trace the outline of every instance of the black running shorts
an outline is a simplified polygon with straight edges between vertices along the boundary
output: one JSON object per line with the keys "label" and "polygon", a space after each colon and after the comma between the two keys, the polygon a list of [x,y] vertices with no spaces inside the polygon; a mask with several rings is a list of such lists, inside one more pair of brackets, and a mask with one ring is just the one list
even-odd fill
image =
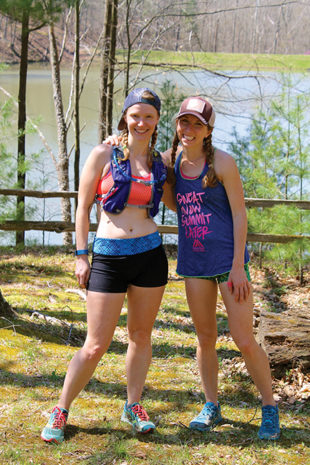
{"label": "black running shorts", "polygon": [[141,287],[159,287],[167,284],[168,274],[168,261],[163,246],[162,245],[145,252],[132,255],[103,255],[93,252],[93,256],[89,280],[86,288],[90,291],[105,293],[121,293],[126,292],[129,285],[133,285]]}

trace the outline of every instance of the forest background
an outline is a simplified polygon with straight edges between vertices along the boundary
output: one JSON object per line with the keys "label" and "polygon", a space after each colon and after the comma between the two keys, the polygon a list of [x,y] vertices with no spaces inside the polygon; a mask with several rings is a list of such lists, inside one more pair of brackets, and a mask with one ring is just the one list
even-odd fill
{"label": "forest background", "polygon": [[[1,86],[2,111],[1,186],[38,189],[51,188],[45,162],[50,160],[57,176],[57,188],[61,191],[77,190],[82,161],[86,156],[81,145],[81,134],[89,122],[81,122],[81,99],[91,69],[97,70],[98,102],[98,142],[112,131],[120,111],[115,106],[132,87],[153,84],[162,97],[164,111],[160,125],[159,150],[169,147],[173,131],[172,118],[185,92],[178,83],[178,75],[189,82],[188,71],[201,73],[202,86],[193,91],[210,97],[218,114],[230,117],[231,140],[227,146],[235,155],[243,179],[246,196],[305,201],[309,193],[309,157],[308,112],[309,96],[306,73],[310,62],[308,36],[302,32],[308,28],[310,4],[303,1],[220,1],[167,3],[159,1],[154,5],[148,1],[124,1],[110,0],[100,3],[93,1],[44,2],[25,0],[0,0],[0,42],[1,62],[19,69],[18,95],[12,95]],[[53,86],[57,144],[55,148],[40,128],[40,115],[30,119],[26,113],[28,64],[44,64]],[[249,209],[249,232],[298,235],[303,236],[309,225],[309,215],[297,209],[280,206],[272,209]],[[60,204],[36,203],[19,194],[15,208],[15,197],[0,196],[1,217],[7,221],[33,220],[39,216],[44,221],[58,209],[64,222],[71,225],[74,220],[74,203],[68,198],[63,198]],[[253,252],[299,269],[301,283],[309,257],[303,240],[282,246],[258,243],[251,244]],[[256,82],[259,89],[263,86],[265,70],[276,70],[277,93],[256,95],[255,112],[249,112],[245,102],[253,106],[252,88],[246,95],[233,86],[236,81],[249,78]],[[13,233],[1,233],[4,243],[25,245],[26,233],[17,230],[14,241]],[[26,153],[26,140],[35,132],[43,147],[35,153]],[[233,127],[235,118],[247,118],[249,122],[246,137]],[[175,217],[162,207],[160,218],[162,223],[176,223]],[[62,75],[71,70],[69,95],[64,95]],[[64,232],[64,244],[72,245],[72,232]],[[17,154],[7,140],[17,140]],[[28,240],[28,244],[40,241],[37,237]],[[18,119],[15,135],[14,118]],[[43,231],[42,242],[47,242]]]}
{"label": "forest background", "polygon": [[[149,0],[128,0],[118,2],[117,49],[127,49],[128,45],[127,23],[130,22],[131,36],[139,35],[134,45],[135,51],[139,48],[144,50],[189,51],[237,53],[303,55],[310,52],[309,38],[305,32],[310,28],[310,7],[309,2],[302,0],[197,0],[170,2],[159,0],[155,3]],[[95,46],[103,28],[105,9],[105,1],[85,0],[80,3],[80,30],[82,45],[82,55],[88,55],[90,48]],[[20,55],[20,26],[11,16],[1,15],[0,27],[1,61],[8,63],[18,63]],[[29,60],[37,62],[47,61],[49,57],[49,47],[47,29],[43,29],[30,36]],[[74,52],[74,20],[73,15],[69,22],[69,36],[65,52]],[[62,31],[66,28],[66,14],[62,14],[54,25]],[[18,4],[18,1],[1,0],[2,11],[6,4]],[[139,33],[142,28],[144,33]]]}

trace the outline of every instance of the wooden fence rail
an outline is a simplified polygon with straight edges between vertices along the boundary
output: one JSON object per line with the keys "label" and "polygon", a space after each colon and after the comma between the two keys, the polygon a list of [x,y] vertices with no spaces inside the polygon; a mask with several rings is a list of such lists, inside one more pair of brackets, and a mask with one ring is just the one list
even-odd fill
{"label": "wooden fence rail", "polygon": [[[37,191],[33,190],[13,189],[0,189],[0,195],[28,197],[45,198],[77,198],[77,191]],[[272,199],[250,198],[245,198],[245,202],[247,207],[270,207],[278,205],[296,206],[301,209],[310,210],[310,201],[298,200]]]}
{"label": "wooden fence rail", "polygon": [[[0,223],[0,230],[9,231],[26,231],[30,230],[51,231],[59,233],[66,232],[71,232],[75,230],[75,224],[61,221],[17,221],[9,220]],[[18,189],[0,189],[0,195],[43,198],[61,198],[59,197],[73,198],[77,197],[77,191],[65,191],[59,192],[26,190]],[[268,199],[246,198],[245,201],[247,207],[261,207],[266,208],[278,205],[294,206],[301,209],[310,210],[310,201],[302,201],[275,199]],[[253,242],[287,243],[289,242],[302,239],[310,240],[310,235],[283,235],[255,233],[248,233],[246,241]],[[175,225],[158,225],[159,232],[163,234],[178,234],[178,227]],[[95,222],[90,225],[90,231],[96,231],[97,227]]]}
{"label": "wooden fence rail", "polygon": [[[75,224],[59,221],[6,221],[0,225],[0,229],[7,231],[25,231],[29,230],[48,231],[52,231],[57,233],[68,232],[73,232],[75,229]],[[306,239],[310,240],[310,236],[298,235],[281,235],[257,233],[248,233],[246,241],[253,242],[287,243],[295,240]],[[158,229],[161,234],[178,234],[178,226],[174,225],[158,225]],[[96,231],[98,226],[95,222],[90,225],[90,231]]]}

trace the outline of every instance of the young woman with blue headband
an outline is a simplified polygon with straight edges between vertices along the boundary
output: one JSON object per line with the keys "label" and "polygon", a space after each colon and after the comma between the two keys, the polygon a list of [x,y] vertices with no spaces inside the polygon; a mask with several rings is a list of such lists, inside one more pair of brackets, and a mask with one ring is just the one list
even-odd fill
{"label": "young woman with blue headband", "polygon": [[[87,335],[84,345],[74,356],[70,363],[60,398],[41,436],[44,441],[59,443],[63,441],[70,405],[89,381],[99,361],[110,345],[126,295],[128,306],[127,322],[129,342],[126,358],[127,386],[127,398],[122,415],[122,420],[130,424],[137,432],[146,433],[155,429],[140,401],[147,373],[151,360],[151,333],[167,280],[168,268],[167,259],[153,218],[157,213],[166,177],[166,169],[159,154],[154,148],[157,136],[157,126],[160,115],[160,100],[156,93],[146,88],[132,90],[126,98],[118,128],[122,131],[122,149],[112,149],[109,145],[101,144],[94,148],[87,159],[81,175],[76,216],[76,276],[80,286],[87,289]],[[89,216],[94,200],[98,206],[99,223],[93,246],[92,265],[88,259]]]}

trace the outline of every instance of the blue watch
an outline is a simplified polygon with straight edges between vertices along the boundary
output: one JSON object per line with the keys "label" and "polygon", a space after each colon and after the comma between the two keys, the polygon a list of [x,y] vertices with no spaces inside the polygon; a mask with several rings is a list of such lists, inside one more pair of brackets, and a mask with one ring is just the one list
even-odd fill
{"label": "blue watch", "polygon": [[84,254],[87,255],[89,254],[88,249],[79,249],[81,250],[76,250],[75,252],[75,256],[84,255]]}

